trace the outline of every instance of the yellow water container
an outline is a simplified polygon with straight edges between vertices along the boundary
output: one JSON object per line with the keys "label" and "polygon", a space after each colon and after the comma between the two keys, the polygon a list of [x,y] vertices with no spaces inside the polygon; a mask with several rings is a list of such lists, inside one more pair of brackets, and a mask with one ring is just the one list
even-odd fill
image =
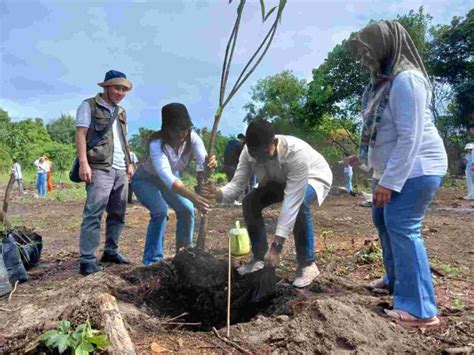
{"label": "yellow water container", "polygon": [[251,249],[249,236],[247,230],[244,228],[240,228],[240,222],[236,220],[235,227],[230,230],[229,235],[231,239],[231,254],[235,256],[241,256],[249,253]]}

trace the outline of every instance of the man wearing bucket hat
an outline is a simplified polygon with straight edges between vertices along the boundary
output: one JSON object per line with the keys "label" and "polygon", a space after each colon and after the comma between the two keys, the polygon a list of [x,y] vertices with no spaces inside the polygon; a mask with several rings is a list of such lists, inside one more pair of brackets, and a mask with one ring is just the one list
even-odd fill
{"label": "man wearing bucket hat", "polygon": [[465,149],[467,153],[465,157],[466,161],[466,167],[465,171],[466,177],[466,183],[468,192],[467,196],[464,197],[464,199],[469,200],[474,200],[474,142],[466,144]]}
{"label": "man wearing bucket hat", "polygon": [[[128,188],[128,182],[133,174],[133,170],[126,136],[127,128],[127,119],[125,110],[118,104],[132,88],[132,84],[122,72],[111,70],[106,73],[104,81],[97,84],[103,88],[103,92],[83,101],[77,110],[76,121],[76,142],[77,154],[80,162],[79,175],[82,181],[86,183],[87,196],[83,214],[83,219],[80,232],[80,271],[81,275],[87,275],[100,271],[95,255],[100,239],[100,228],[103,212],[107,211],[106,226],[106,237],[104,251],[101,261],[122,264],[127,264],[131,261],[119,252],[118,244],[119,238],[124,226]],[[91,142],[99,140],[93,147],[88,146]]]}

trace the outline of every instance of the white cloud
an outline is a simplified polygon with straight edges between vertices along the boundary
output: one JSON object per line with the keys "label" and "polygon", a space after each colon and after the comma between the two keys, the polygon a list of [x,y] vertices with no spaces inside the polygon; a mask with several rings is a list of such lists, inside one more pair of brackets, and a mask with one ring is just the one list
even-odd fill
{"label": "white cloud", "polygon": [[[226,42],[236,15],[236,0],[229,6],[227,1],[149,0],[98,0],[81,2],[48,0],[21,0],[21,7],[16,0],[3,0],[2,4],[9,12],[8,17],[1,19],[3,61],[1,62],[0,105],[14,117],[41,117],[48,119],[59,117],[61,113],[74,113],[80,102],[98,92],[97,82],[101,81],[107,69],[123,70],[134,83],[134,88],[123,102],[128,114],[132,134],[140,127],[159,127],[161,106],[171,101],[181,101],[187,105],[199,126],[211,126],[217,105],[221,68]],[[371,18],[393,17],[424,5],[427,12],[434,16],[434,23],[447,23],[455,15],[465,15],[473,6],[472,0],[389,0],[349,0],[327,1],[292,0],[288,2],[272,46],[258,68],[225,109],[221,126],[224,132],[237,133],[246,129],[242,121],[245,113],[242,107],[249,99],[249,88],[263,77],[276,74],[285,69],[293,70],[295,75],[310,80],[312,69],[319,66],[332,48],[368,22]],[[248,1],[241,26],[229,83],[229,88],[265,33],[268,25],[262,25],[258,1]],[[52,89],[48,93],[40,85],[28,87],[28,80],[32,83],[48,83]],[[12,84],[14,77],[22,77],[23,88]]]}

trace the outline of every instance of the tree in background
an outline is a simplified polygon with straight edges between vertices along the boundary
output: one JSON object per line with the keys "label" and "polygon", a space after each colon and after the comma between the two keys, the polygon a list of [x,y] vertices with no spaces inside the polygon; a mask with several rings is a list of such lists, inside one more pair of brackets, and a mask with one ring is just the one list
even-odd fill
{"label": "tree in background", "polygon": [[472,59],[474,51],[474,10],[470,10],[465,17],[454,17],[449,25],[439,25],[430,29],[431,39],[428,43],[427,56],[428,69],[436,86],[444,88],[444,92],[439,90],[434,91],[438,105],[434,105],[436,117],[436,124],[445,143],[448,154],[449,169],[451,173],[462,173],[460,159],[464,152],[463,148],[467,140],[466,130],[469,124],[474,122],[474,63]]}
{"label": "tree in background", "polygon": [[468,126],[469,122],[474,122],[474,63],[472,59],[474,51],[474,8],[464,17],[454,17],[449,25],[439,25],[430,29],[432,40],[428,43],[429,49],[427,60],[430,71],[437,81],[450,86],[455,100],[449,108],[450,112],[453,116],[452,124],[459,128]]}
{"label": "tree in background", "polygon": [[[350,37],[334,47],[321,65],[313,70],[312,80],[307,84],[288,71],[260,80],[251,90],[251,101],[243,107],[247,110],[246,121],[258,118],[270,119],[286,131],[303,138],[320,149],[328,149],[324,144],[329,144],[341,154],[355,153],[357,149],[360,124],[360,103],[363,92],[370,79],[370,73],[351,56],[347,45],[354,32]],[[474,69],[472,60],[474,32],[474,10],[470,10],[466,17],[454,17],[450,25],[432,26],[432,18],[421,6],[417,11],[411,10],[407,15],[400,15],[394,18],[406,28],[422,56],[434,87],[432,103],[436,124],[444,139],[453,162],[459,162],[459,149],[465,142],[465,128],[469,121],[474,122]],[[285,88],[289,91],[287,95],[280,94]],[[451,171],[456,171],[456,167],[451,165]]]}
{"label": "tree in background", "polygon": [[138,133],[132,135],[129,139],[129,144],[130,148],[137,156],[139,161],[143,161],[143,160],[147,154],[148,150],[148,146],[147,145],[150,137],[154,130],[149,129],[140,127]]}
{"label": "tree in background", "polygon": [[11,156],[15,156],[20,162],[23,169],[28,169],[33,166],[33,163],[39,156],[44,155],[44,148],[48,143],[53,142],[41,119],[25,119],[20,121],[11,123],[9,135],[7,136],[6,145],[8,147]]}
{"label": "tree in background", "polygon": [[243,107],[247,112],[244,121],[250,122],[256,119],[266,119],[271,121],[282,120],[289,122],[292,126],[297,126],[302,122],[299,122],[304,115],[307,89],[306,81],[298,79],[291,71],[283,71],[281,73],[259,80],[256,85],[251,87],[251,101]]}
{"label": "tree in background", "polygon": [[53,120],[46,125],[47,130],[53,140],[66,144],[75,144],[75,136],[76,128],[75,119],[73,116],[66,114],[62,114],[60,117]]}
{"label": "tree in background", "polygon": [[[361,98],[364,90],[370,79],[370,74],[368,70],[354,59],[349,51],[348,42],[356,33],[352,33],[350,37],[334,47],[325,60],[319,67],[313,70],[313,79],[309,84],[307,103],[307,109],[308,115],[306,119],[309,124],[316,124],[326,114],[347,120],[356,120],[359,115]],[[426,44],[425,40],[430,22],[432,18],[421,7],[417,12],[411,10],[407,15],[397,16],[396,20],[400,22],[409,32],[421,54],[425,53]]]}
{"label": "tree in background", "polygon": [[25,171],[34,169],[33,162],[40,156],[47,155],[52,162],[55,170],[60,174],[64,171],[69,169],[72,162],[75,156],[75,147],[73,142],[66,144],[52,138],[45,126],[41,118],[37,118],[33,119],[29,118],[16,122],[12,122],[7,112],[0,109],[0,170],[9,172],[13,158],[17,158]]}
{"label": "tree in background", "polygon": [[9,132],[11,121],[8,113],[0,108],[0,170],[2,171],[10,168],[12,161],[11,162],[12,157],[11,156],[6,142]]}

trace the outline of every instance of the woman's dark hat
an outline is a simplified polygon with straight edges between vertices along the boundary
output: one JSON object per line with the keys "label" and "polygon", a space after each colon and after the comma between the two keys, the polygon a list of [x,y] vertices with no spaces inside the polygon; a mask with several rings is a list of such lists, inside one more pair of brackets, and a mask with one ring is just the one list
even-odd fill
{"label": "woman's dark hat", "polygon": [[194,126],[189,115],[188,111],[184,105],[180,103],[171,103],[162,107],[162,124],[161,129],[164,130],[179,130],[190,129]]}

